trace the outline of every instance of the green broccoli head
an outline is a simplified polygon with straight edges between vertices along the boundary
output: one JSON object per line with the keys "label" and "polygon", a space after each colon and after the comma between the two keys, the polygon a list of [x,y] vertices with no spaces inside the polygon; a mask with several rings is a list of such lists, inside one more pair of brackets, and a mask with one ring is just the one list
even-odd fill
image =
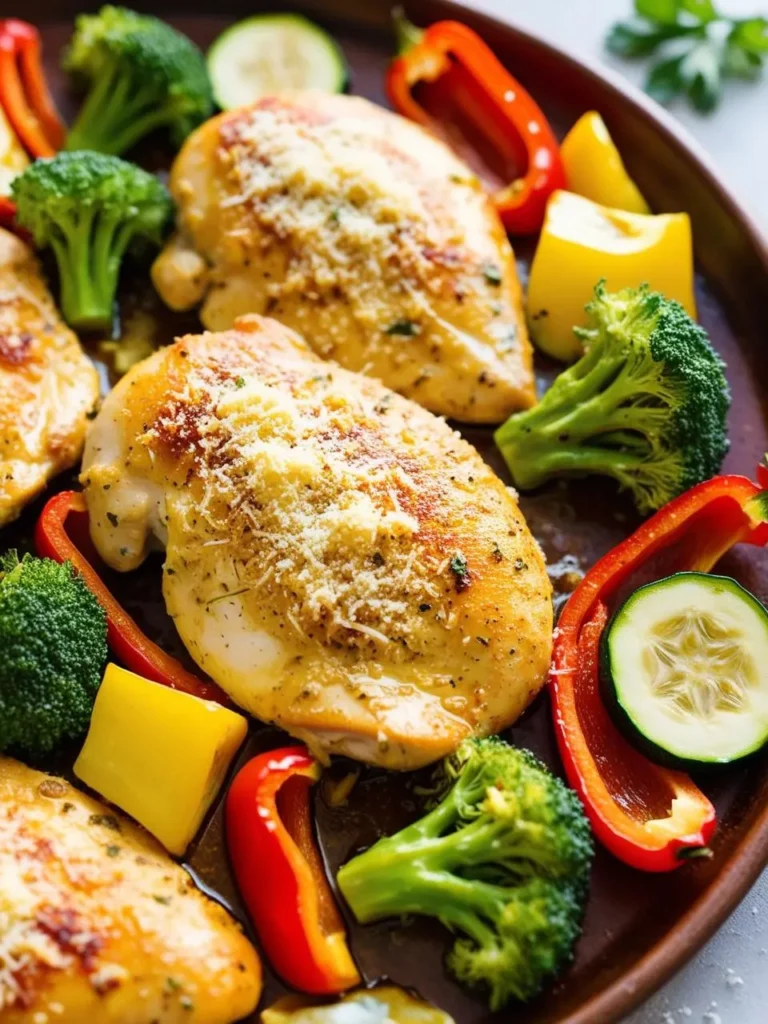
{"label": "green broccoli head", "polygon": [[88,149],[110,154],[122,154],[150,132],[162,128],[169,131],[175,144],[179,145],[194,128],[211,116],[214,108],[213,95],[203,54],[187,37],[159,19],[120,7],[105,6],[97,14],[78,16],[73,38],[64,56],[64,68],[88,86],[89,92],[67,139],[66,148],[70,150]]}
{"label": "green broccoli head", "polygon": [[340,888],[357,919],[363,923],[390,916],[421,914],[436,918],[458,935],[446,962],[459,982],[486,990],[493,1010],[513,999],[529,1000],[568,961],[580,930],[593,850],[590,829],[577,796],[527,752],[516,749],[496,738],[466,740],[454,756],[446,760],[438,771],[438,797],[425,817],[391,837],[383,839],[342,867],[337,877]]}
{"label": "green broccoli head", "polygon": [[494,435],[516,484],[523,489],[535,487],[554,477],[572,474],[606,474],[630,491],[641,513],[654,511],[682,492],[717,473],[727,449],[726,418],[731,399],[722,361],[713,349],[705,331],[678,304],[643,286],[609,294],[600,282],[587,309],[589,321],[586,329],[577,329],[585,344],[585,356],[558,377],[535,408],[512,416]]}
{"label": "green broccoli head", "polygon": [[105,612],[69,563],[59,564],[51,560],[25,557],[20,561],[14,551],[0,558],[0,751],[12,750],[34,756],[44,755],[65,739],[81,736],[87,729],[107,654]]}
{"label": "green broccoli head", "polygon": [[159,246],[171,221],[173,206],[167,189],[157,178],[134,165],[116,157],[88,151],[63,152],[50,159],[37,160],[13,180],[12,193],[17,206],[17,220],[31,233],[38,247],[50,247],[55,255],[59,270],[62,312],[70,326],[83,329],[101,329],[110,327],[121,262],[128,248],[139,250],[149,245]]}

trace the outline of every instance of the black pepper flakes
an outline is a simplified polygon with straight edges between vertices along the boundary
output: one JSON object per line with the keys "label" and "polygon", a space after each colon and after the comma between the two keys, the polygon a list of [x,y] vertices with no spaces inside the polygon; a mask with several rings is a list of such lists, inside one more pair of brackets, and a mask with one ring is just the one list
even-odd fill
{"label": "black pepper flakes", "polygon": [[119,821],[114,815],[108,814],[90,814],[88,821],[88,825],[95,825],[104,827],[113,831],[120,832],[121,830]]}

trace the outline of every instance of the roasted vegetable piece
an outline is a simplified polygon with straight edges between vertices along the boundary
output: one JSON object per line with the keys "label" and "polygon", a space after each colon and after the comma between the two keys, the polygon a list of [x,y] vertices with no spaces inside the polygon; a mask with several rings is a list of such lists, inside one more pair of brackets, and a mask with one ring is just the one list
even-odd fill
{"label": "roasted vegetable piece", "polygon": [[593,848],[589,828],[577,796],[525,751],[517,750],[497,738],[467,740],[440,770],[439,783],[450,788],[425,817],[392,836],[381,840],[339,870],[338,885],[360,923],[407,914],[431,915],[459,934],[446,962],[459,983],[486,990],[492,1010],[513,999],[530,1000],[569,960],[580,929]]}
{"label": "roasted vegetable piece", "polygon": [[595,111],[588,111],[574,124],[562,142],[560,151],[569,190],[604,206],[639,214],[647,214],[651,212],[644,198],[627,172],[618,149],[614,143],[600,114]]}
{"label": "roasted vegetable piece", "polygon": [[31,157],[44,157],[53,155],[62,145],[65,129],[50,95],[42,67],[40,34],[34,26],[17,19],[0,20],[0,103],[14,131]]}
{"label": "roasted vegetable piece", "polygon": [[185,669],[181,663],[150,640],[117,601],[100,578],[93,565],[98,557],[90,540],[88,529],[88,516],[83,493],[63,490],[46,502],[35,529],[35,545],[39,554],[58,562],[71,562],[107,615],[109,646],[120,661],[138,674],[174,689],[225,705],[230,703],[223,691],[211,681],[205,682]]}
{"label": "roasted vegetable piece", "polygon": [[422,32],[402,19],[397,25],[402,44],[400,54],[392,61],[387,76],[387,91],[393,107],[401,114],[421,124],[456,148],[456,143],[473,168],[484,162],[485,154],[492,154],[482,175],[493,190],[493,198],[503,224],[510,234],[534,234],[541,226],[548,197],[556,189],[565,187],[565,178],[555,135],[538,104],[472,29],[456,21],[439,21]]}
{"label": "roasted vegetable piece", "polygon": [[653,872],[668,871],[680,866],[687,856],[705,849],[715,829],[716,819],[713,805],[686,775],[655,765],[630,746],[612,722],[601,698],[598,673],[600,641],[610,606],[636,573],[646,580],[653,567],[669,573],[684,570],[708,572],[736,542],[760,546],[768,544],[768,493],[741,476],[723,476],[704,482],[673,501],[593,566],[568,600],[557,625],[550,678],[554,727],[567,777],[581,797],[597,838],[616,856],[634,868]]}
{"label": "roasted vegetable piece", "polygon": [[319,765],[303,747],[290,747],[265,752],[249,761],[238,773],[228,792],[226,806],[226,829],[228,849],[240,891],[272,966],[290,986],[317,995],[339,993],[360,983],[360,977],[348,949],[343,922],[337,910],[314,839],[309,800],[309,787],[320,777]]}
{"label": "roasted vegetable piece", "polygon": [[731,578],[708,573],[682,572],[638,587],[616,610],[601,639],[601,681],[608,704],[621,728],[652,760],[692,769],[703,764],[730,763],[754,753],[768,743],[768,613],[759,600]]}
{"label": "roasted vegetable piece", "polygon": [[69,563],[59,564],[47,559],[37,559],[26,555],[21,561],[13,550],[0,558],[0,744],[0,751],[12,750],[35,756],[49,752],[66,739],[81,736],[87,729],[107,652],[105,615],[95,599]]}
{"label": "roasted vegetable piece", "polygon": [[680,303],[692,318],[696,316],[693,286],[693,253],[690,221],[687,214],[642,215],[604,206],[570,192],[558,191],[549,200],[545,221],[531,268],[528,292],[528,319],[532,338],[539,349],[556,359],[571,361],[582,355],[582,344],[572,328],[586,325],[585,307],[592,295],[596,282],[603,278],[611,291],[645,284]]}
{"label": "roasted vegetable piece", "polygon": [[72,327],[89,330],[110,328],[121,263],[127,251],[160,245],[171,219],[172,203],[166,188],[157,178],[132,164],[112,156],[83,151],[72,153],[62,152],[50,160],[38,160],[12,182],[12,194],[17,206],[17,222],[31,233],[37,246],[52,248],[59,268],[61,306],[64,317]]}
{"label": "roasted vegetable piece", "polygon": [[[27,167],[30,161],[19,139],[7,118],[0,104],[0,202],[8,202],[6,198],[10,193],[10,188],[13,178]],[[6,226],[1,218],[0,225]],[[15,216],[15,208],[12,212]]]}
{"label": "roasted vegetable piece", "polygon": [[230,764],[247,734],[247,719],[228,709],[148,680],[113,664],[108,665],[96,700],[86,741],[74,766],[74,774],[94,790],[144,825],[172,854],[183,855],[220,788]]}
{"label": "roasted vegetable piece", "polygon": [[68,150],[90,149],[119,156],[156,128],[169,130],[174,145],[180,145],[190,132],[212,114],[214,107],[211,87],[202,53],[187,37],[159,19],[123,8],[107,5],[94,15],[80,15],[76,21],[75,32],[63,62],[65,69],[89,86],[88,94],[65,143]]}
{"label": "roasted vegetable piece", "polygon": [[228,27],[208,49],[206,60],[216,101],[223,110],[244,106],[266,95],[280,91],[309,89],[333,92],[343,92],[349,79],[349,71],[342,50],[331,35],[302,15],[291,13],[253,15]]}
{"label": "roasted vegetable piece", "polygon": [[535,488],[550,478],[572,474],[610,475],[629,491],[642,514],[655,510],[683,491],[716,473],[728,448],[725,421],[731,398],[721,360],[712,347],[705,331],[688,316],[681,306],[644,286],[609,294],[601,282],[588,308],[589,328],[578,331],[586,346],[585,356],[559,376],[536,408],[511,417],[494,436],[518,487]]}
{"label": "roasted vegetable piece", "polygon": [[454,1024],[453,1019],[446,1013],[416,998],[404,990],[391,985],[380,985],[373,989],[364,989],[349,993],[336,1002],[316,1004],[306,997],[291,995],[283,997],[261,1013],[261,1024]]}

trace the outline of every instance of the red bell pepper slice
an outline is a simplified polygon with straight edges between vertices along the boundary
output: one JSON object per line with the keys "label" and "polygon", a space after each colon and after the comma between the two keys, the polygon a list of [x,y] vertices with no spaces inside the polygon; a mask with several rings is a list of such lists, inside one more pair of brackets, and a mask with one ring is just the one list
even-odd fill
{"label": "red bell pepper slice", "polygon": [[361,982],[347,945],[343,923],[335,904],[313,836],[309,800],[309,787],[320,778],[319,765],[303,747],[297,746],[266,752],[250,760],[236,776],[226,797],[226,831],[229,854],[243,898],[270,963],[286,983],[299,990],[316,995],[339,993]]}
{"label": "red bell pepper slice", "polygon": [[630,579],[643,572],[645,581],[682,570],[709,571],[734,544],[741,542],[762,546],[768,543],[768,492],[741,476],[719,476],[695,487],[669,503],[594,565],[573,593],[564,608],[556,630],[549,683],[557,741],[568,780],[581,797],[597,838],[617,857],[633,867],[648,871],[667,871],[679,866],[687,856],[707,846],[717,824],[713,805],[686,775],[655,765],[632,747],[611,721],[599,695],[599,640],[608,616],[607,602],[619,600],[633,585]]}
{"label": "red bell pepper slice", "polygon": [[57,494],[46,503],[36,525],[35,544],[39,555],[59,562],[70,561],[107,614],[109,646],[122,664],[132,671],[149,679],[204,699],[230,706],[231,702],[216,684],[203,681],[185,669],[179,661],[164,651],[146,636],[135,621],[122,607],[105,585],[92,564],[98,558],[88,535],[88,515],[84,497],[81,492],[64,491]]}
{"label": "red bell pepper slice", "polygon": [[547,200],[554,190],[568,187],[556,137],[540,107],[473,30],[453,20],[434,23],[420,34],[411,25],[400,26],[406,45],[403,52],[390,63],[386,84],[390,100],[396,111],[428,128],[475,165],[479,156],[497,178],[493,199],[506,230],[513,234],[532,234],[542,226]]}
{"label": "red bell pepper slice", "polygon": [[0,196],[0,227],[10,230],[14,229],[15,223],[16,207],[14,202],[5,196]]}
{"label": "red bell pepper slice", "polygon": [[14,131],[29,154],[34,158],[52,156],[62,147],[65,135],[65,127],[56,109],[46,82],[41,60],[41,42],[38,30],[31,24],[12,18],[0,20],[0,102]]}

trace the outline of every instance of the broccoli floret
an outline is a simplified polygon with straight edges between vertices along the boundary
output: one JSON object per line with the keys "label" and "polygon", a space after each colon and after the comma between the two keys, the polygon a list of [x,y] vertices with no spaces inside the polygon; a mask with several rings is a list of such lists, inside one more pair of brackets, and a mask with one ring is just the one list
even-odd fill
{"label": "broccoli floret", "polygon": [[82,329],[105,329],[112,324],[113,306],[122,259],[128,249],[139,250],[149,244],[160,245],[171,220],[173,207],[168,191],[158,179],[134,165],[116,157],[83,151],[72,153],[63,152],[50,159],[36,161],[13,180],[12,191],[17,207],[17,221],[30,232],[38,246],[52,248],[58,264],[62,312],[70,326]]}
{"label": "broccoli floret", "polygon": [[105,612],[70,564],[25,556],[21,561],[14,550],[0,558],[0,748],[38,756],[49,752],[65,739],[81,736],[87,729],[107,654]]}
{"label": "broccoli floret", "polygon": [[77,18],[74,35],[63,59],[63,68],[88,85],[89,92],[66,141],[66,149],[73,150],[88,149],[116,155],[122,154],[150,132],[162,128],[169,130],[174,144],[179,145],[195,127],[211,116],[214,106],[212,90],[203,54],[187,37],[159,19],[120,7],[105,6],[96,15],[82,15]]}
{"label": "broccoli floret", "polygon": [[609,294],[601,282],[588,309],[588,328],[577,330],[585,345],[585,355],[557,378],[535,408],[512,416],[494,435],[517,487],[533,489],[551,478],[571,474],[598,474],[613,477],[631,493],[641,514],[654,511],[682,492],[717,473],[728,447],[725,423],[731,399],[722,361],[713,349],[705,331],[678,304],[643,286]]}
{"label": "broccoli floret", "polygon": [[446,963],[459,982],[486,990],[492,1010],[513,999],[528,1000],[539,992],[545,982],[569,961],[580,930],[593,850],[590,829],[577,796],[527,752],[512,747],[497,738],[468,740],[440,767],[441,789],[450,788],[425,817],[393,836],[382,839],[340,869],[338,885],[359,922],[364,923],[391,916],[418,914],[434,917],[458,935]]}

